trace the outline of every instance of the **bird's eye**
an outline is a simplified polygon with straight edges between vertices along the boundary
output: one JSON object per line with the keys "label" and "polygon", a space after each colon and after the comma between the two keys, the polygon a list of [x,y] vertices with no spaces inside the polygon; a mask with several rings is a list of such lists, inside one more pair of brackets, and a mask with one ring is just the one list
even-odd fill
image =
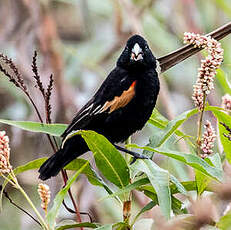
{"label": "bird's eye", "polygon": [[149,47],[147,45],[144,47],[146,51],[147,49],[148,51]]}
{"label": "bird's eye", "polygon": [[129,49],[126,45],[125,50],[125,51],[129,51]]}

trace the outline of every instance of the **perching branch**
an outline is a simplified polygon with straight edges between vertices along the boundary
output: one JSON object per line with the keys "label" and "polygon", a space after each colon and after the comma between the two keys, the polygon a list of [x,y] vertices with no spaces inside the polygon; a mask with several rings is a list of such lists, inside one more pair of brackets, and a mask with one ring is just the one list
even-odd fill
{"label": "perching branch", "polygon": [[117,149],[123,152],[127,153],[131,155],[136,159],[150,159],[148,157],[142,154],[131,151],[115,144],[114,145],[116,148]]}
{"label": "perching branch", "polygon": [[[164,56],[157,59],[159,62],[161,69],[161,71],[162,73],[191,56],[192,56],[204,48],[196,48],[192,45],[187,45],[174,51]],[[209,33],[207,36],[211,36],[213,38],[217,40],[220,40],[225,37],[231,33],[231,22],[228,23]]]}

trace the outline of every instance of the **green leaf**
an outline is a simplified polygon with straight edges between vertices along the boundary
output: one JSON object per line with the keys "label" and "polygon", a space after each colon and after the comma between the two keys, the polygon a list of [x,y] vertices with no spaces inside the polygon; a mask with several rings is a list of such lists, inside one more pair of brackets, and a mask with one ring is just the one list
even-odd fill
{"label": "green leaf", "polygon": [[186,111],[178,116],[174,119],[169,122],[163,131],[162,136],[163,134],[163,138],[158,141],[157,147],[161,146],[182,124],[183,123],[190,117],[196,114],[198,111],[197,109],[193,109],[193,110]]}
{"label": "green leaf", "polygon": [[100,198],[100,201],[110,198],[117,196],[118,196],[128,193],[137,188],[143,185],[149,184],[150,183],[148,178],[144,178],[140,179],[131,184],[127,185],[126,187],[122,188],[110,195],[102,198],[101,200]]}
{"label": "green leaf", "polygon": [[222,91],[223,89],[225,93],[231,94],[231,84],[227,78],[227,76],[225,72],[221,69],[217,69],[216,80],[218,80],[222,88]]}
{"label": "green leaf", "polygon": [[90,228],[94,228],[94,229],[98,227],[98,225],[94,223],[85,222],[81,223],[78,223],[74,221],[70,220],[65,220],[61,222],[55,227],[55,230],[63,230],[72,228],[85,227]]}
{"label": "green leaf", "polygon": [[187,213],[187,209],[182,207],[184,206],[183,202],[173,196],[172,197],[172,207],[174,214],[178,214],[177,215],[181,214],[185,213],[183,214]]}
{"label": "green leaf", "polygon": [[[82,173],[86,175],[89,181],[92,185],[104,187],[109,194],[112,194],[112,192],[109,188],[95,171],[91,166],[89,163],[84,169],[82,172]],[[40,168],[40,166],[49,158],[45,157],[44,158],[40,158],[30,162],[26,163],[25,165],[19,166],[16,168],[14,170],[15,175],[26,171]],[[78,158],[68,164],[64,169],[76,171],[82,168],[88,161],[84,159]]]}
{"label": "green leaf", "polygon": [[216,227],[217,227],[222,230],[230,230],[231,222],[231,211],[229,211],[226,215],[222,216],[216,225]]}
{"label": "green leaf", "polygon": [[38,169],[47,159],[47,157],[43,157],[45,158],[41,158],[28,162],[24,165],[19,166],[14,169],[15,176],[16,175],[17,175],[23,172],[30,170]]}
{"label": "green leaf", "polygon": [[151,117],[150,117],[148,122],[153,125],[157,127],[162,129],[165,128],[169,121],[169,120],[159,113],[159,111],[155,108],[152,113]]}
{"label": "green leaf", "polygon": [[211,181],[211,178],[205,175],[199,171],[197,170],[195,170],[195,178],[197,186],[197,193],[200,195],[204,192],[206,188]]}
{"label": "green leaf", "polygon": [[172,158],[180,161],[198,170],[204,174],[219,181],[221,181],[223,176],[223,174],[222,170],[209,165],[208,163],[199,157],[193,154],[188,154],[181,152],[171,150],[162,148],[152,148],[147,146],[143,147],[133,144],[130,145],[130,147],[148,150],[148,151],[152,151]]}
{"label": "green leaf", "polygon": [[[195,170],[195,175],[197,186],[197,191],[199,195],[201,195],[207,187],[212,180],[211,178],[205,175],[199,171],[197,170]],[[217,154],[214,154],[205,159],[205,160],[209,165],[214,166],[222,171],[222,165],[219,153],[215,153]]]}
{"label": "green leaf", "polygon": [[[93,168],[92,168],[90,164],[89,164],[84,168],[85,169],[81,172],[87,176],[89,182],[93,185],[102,187],[110,194],[114,193],[112,191],[106,184]],[[76,171],[80,169],[86,162],[87,164],[87,160],[79,158],[77,158],[68,164],[64,169]]]}
{"label": "green leaf", "polygon": [[[101,199],[103,200],[107,198],[110,198],[115,196],[119,196],[126,193],[130,192],[135,189],[140,190],[138,191],[143,191],[143,186],[148,184],[150,183],[148,178],[142,178],[127,186],[117,191],[110,195],[103,198]],[[193,191],[197,190],[197,188],[196,181],[183,181],[185,182],[181,182],[181,184],[187,192],[189,191]],[[179,184],[178,186],[175,184],[171,184],[173,185],[170,185],[171,194],[181,193],[184,194],[183,191],[179,191]],[[211,187],[207,186],[205,190],[208,191],[213,191]],[[156,193],[153,187],[150,188],[152,188],[152,192],[156,194]],[[171,177],[170,175],[170,179],[172,179]],[[146,185],[145,187],[147,187]]]}
{"label": "green leaf", "polygon": [[187,196],[188,195],[187,191],[177,178],[172,175],[170,175],[170,179],[172,183],[176,186],[177,190],[182,194]]}
{"label": "green leaf", "polygon": [[[21,173],[29,170],[38,169],[47,158],[40,158],[29,162],[24,165],[16,167],[14,170],[15,175],[17,175]],[[2,208],[2,202],[3,192],[8,182],[9,181],[5,180],[2,185],[2,189],[0,193],[0,211]]]}
{"label": "green leaf", "polygon": [[210,108],[217,119],[218,119],[219,135],[222,145],[223,146],[226,157],[229,163],[231,163],[231,141],[226,137],[222,134],[228,134],[228,132],[223,125],[220,124],[220,122],[224,123],[229,127],[231,128],[231,116],[230,116],[224,112],[217,109],[213,107],[212,109],[210,106]]}
{"label": "green leaf", "polygon": [[[129,169],[125,160],[123,157],[115,147],[102,135],[95,133],[97,132],[91,131],[87,131],[81,130],[83,131],[78,131],[70,135],[81,135],[84,139],[88,146],[91,151],[93,152],[96,164],[99,169],[106,178],[111,182],[121,188],[122,188],[129,184],[130,178],[130,176]],[[71,137],[66,137],[69,138]]]}
{"label": "green leaf", "polygon": [[171,197],[169,185],[169,172],[161,168],[152,161],[150,160],[136,160],[136,162],[131,166],[135,168],[136,168],[140,171],[144,172],[148,177],[150,181],[156,192],[158,198],[158,202],[162,211],[164,216],[168,219],[170,218],[171,206]]}
{"label": "green leaf", "polygon": [[[159,111],[155,108],[152,113],[151,117],[150,117],[148,122],[154,126],[159,128],[161,129],[165,129],[169,122],[169,120],[163,116],[163,115],[159,113]],[[178,130],[175,130],[176,135],[180,136],[184,136],[186,135],[182,132]]]}
{"label": "green leaf", "polygon": [[[173,196],[171,196],[171,200],[172,204],[171,202],[172,209],[175,214],[180,214],[188,212],[186,211],[188,210],[181,208],[183,207],[183,203],[179,200]],[[155,191],[153,187],[151,186],[145,186],[138,190],[143,191],[145,195],[149,197],[153,201],[155,205],[158,204],[157,196]]]}
{"label": "green leaf", "polygon": [[[86,175],[89,181],[92,185],[104,187],[104,183],[102,179],[95,171],[91,166],[89,163],[84,169],[82,172],[83,173]],[[76,171],[78,170],[84,165],[88,162],[87,160],[79,158],[77,158],[68,164],[64,169]]]}
{"label": "green leaf", "polygon": [[157,202],[152,201],[150,202],[146,205],[145,204],[145,208],[144,206],[135,217],[132,223],[132,226],[134,224],[139,217],[141,215],[146,212],[150,210],[156,205],[157,205]]}
{"label": "green leaf", "polygon": [[161,148],[157,148],[153,151],[160,153],[159,154],[165,155],[169,157],[173,158],[182,162],[198,170],[204,174],[209,176],[210,177],[219,181],[221,181],[223,176],[223,172],[221,169],[211,166],[205,161],[199,157],[193,154],[188,154],[180,152],[168,150],[160,149]]}
{"label": "green leaf", "polygon": [[9,125],[25,130],[33,132],[39,132],[49,134],[53,136],[60,136],[64,131],[67,127],[67,125],[63,124],[43,124],[38,122],[24,121],[18,121],[6,120],[0,119],[0,123],[8,124]]}
{"label": "green leaf", "polygon": [[55,198],[53,202],[53,206],[52,207],[49,211],[47,215],[47,219],[49,226],[53,229],[55,225],[55,220],[57,216],[61,205],[63,200],[67,193],[69,189],[72,184],[80,174],[81,173],[82,173],[89,163],[90,162],[86,162],[67,182],[67,185],[61,190],[58,193]]}

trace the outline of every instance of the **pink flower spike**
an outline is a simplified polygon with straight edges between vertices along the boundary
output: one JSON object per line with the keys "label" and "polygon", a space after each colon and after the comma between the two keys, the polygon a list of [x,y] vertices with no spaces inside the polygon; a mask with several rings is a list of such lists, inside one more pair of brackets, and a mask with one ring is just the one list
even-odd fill
{"label": "pink flower spike", "polygon": [[48,205],[50,201],[50,190],[48,185],[41,183],[38,186],[38,192],[41,199],[41,207],[45,210],[43,211],[47,212]]}
{"label": "pink flower spike", "polygon": [[210,122],[207,120],[204,126],[205,127],[205,131],[202,138],[201,148],[203,152],[201,156],[203,158],[204,158],[213,153],[213,152],[212,148],[214,147],[214,143],[216,136],[215,132]]}
{"label": "pink flower spike", "polygon": [[216,68],[217,70],[220,66],[222,62],[223,58],[223,49],[221,48],[221,44],[210,36],[205,36],[193,33],[184,32],[184,43],[188,43],[195,46],[196,47],[201,48],[205,48],[208,52],[209,55],[205,58],[207,59],[201,61],[201,66],[198,70],[198,78],[195,85],[194,86],[192,98],[196,107],[201,111],[204,108],[203,101],[204,96],[208,95],[213,88],[214,88],[213,84],[214,78],[216,74]]}
{"label": "pink flower spike", "polygon": [[222,108],[223,108],[227,110],[231,110],[231,95],[227,94],[225,94],[222,98]]}
{"label": "pink flower spike", "polygon": [[0,131],[0,174],[10,173],[12,166],[11,167],[9,160],[10,156],[9,139],[7,135],[6,137],[6,132],[4,131]]}

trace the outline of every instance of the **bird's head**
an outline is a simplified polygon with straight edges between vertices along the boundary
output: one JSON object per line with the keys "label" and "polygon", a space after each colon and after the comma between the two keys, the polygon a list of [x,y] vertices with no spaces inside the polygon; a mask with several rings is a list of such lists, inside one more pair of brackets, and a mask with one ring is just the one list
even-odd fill
{"label": "bird's head", "polygon": [[145,39],[139,35],[134,35],[128,39],[126,46],[119,58],[117,64],[117,65],[122,67],[125,68],[139,68],[146,67],[155,68],[156,66],[156,60],[151,51]]}

